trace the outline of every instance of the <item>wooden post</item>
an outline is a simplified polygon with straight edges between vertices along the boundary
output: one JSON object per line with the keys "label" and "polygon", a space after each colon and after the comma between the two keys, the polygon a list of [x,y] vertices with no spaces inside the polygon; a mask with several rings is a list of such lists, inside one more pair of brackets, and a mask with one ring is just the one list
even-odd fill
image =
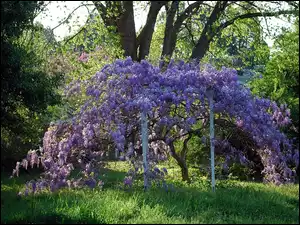
{"label": "wooden post", "polygon": [[207,91],[209,100],[210,119],[210,144],[211,162],[211,177],[212,187],[212,191],[215,192],[215,169],[214,160],[215,162],[214,155],[214,119],[213,103],[214,105],[213,98],[213,91],[214,90],[210,89]]}
{"label": "wooden post", "polygon": [[142,142],[143,158],[144,176],[144,189],[147,190],[148,188],[148,180],[147,176],[148,172],[148,164],[147,160],[148,148],[148,131],[147,122],[148,124],[146,113],[144,110],[142,113],[141,111],[141,122],[142,138]]}

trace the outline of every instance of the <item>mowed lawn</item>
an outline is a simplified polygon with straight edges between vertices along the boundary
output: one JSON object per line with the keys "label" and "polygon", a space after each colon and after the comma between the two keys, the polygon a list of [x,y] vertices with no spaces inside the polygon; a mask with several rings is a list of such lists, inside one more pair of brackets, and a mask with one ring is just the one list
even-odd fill
{"label": "mowed lawn", "polygon": [[49,193],[43,193],[32,196],[18,198],[17,194],[24,186],[24,182],[30,179],[33,175],[22,174],[19,178],[8,179],[6,174],[1,174],[1,223],[52,223],[56,224],[61,223],[148,223],[267,223],[294,224],[299,223],[299,185],[286,185],[278,187],[259,183],[234,181],[218,181],[216,193],[212,193],[207,179],[199,178],[190,185],[180,182],[180,177],[170,176],[168,181],[174,183],[174,189],[169,192],[155,186],[145,193],[142,189],[141,183],[136,185],[133,189],[127,190],[121,189],[120,184],[125,175],[126,167],[121,161],[117,163],[110,163],[109,167],[102,172],[106,175],[102,176],[105,183],[103,190],[97,189],[93,191],[88,189],[72,190],[65,189],[53,194]]}

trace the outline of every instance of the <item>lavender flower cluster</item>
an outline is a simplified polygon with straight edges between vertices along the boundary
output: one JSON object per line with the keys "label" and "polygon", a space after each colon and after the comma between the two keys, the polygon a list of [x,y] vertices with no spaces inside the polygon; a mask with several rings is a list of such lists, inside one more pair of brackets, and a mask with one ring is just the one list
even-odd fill
{"label": "lavender flower cluster", "polygon": [[[97,181],[97,159],[105,151],[101,143],[105,140],[111,141],[118,152],[121,160],[127,160],[132,162],[134,166],[134,171],[142,171],[141,156],[141,111],[145,111],[148,116],[149,126],[149,152],[148,159],[151,165],[147,175],[159,177],[163,174],[157,171],[155,164],[160,160],[166,160],[167,153],[174,154],[171,147],[174,141],[188,134],[194,129],[197,123],[201,123],[205,127],[209,118],[209,110],[207,98],[207,90],[213,90],[214,96],[214,111],[221,117],[231,119],[243,132],[248,133],[259,148],[254,150],[261,156],[264,167],[264,175],[267,182],[284,183],[292,181],[294,173],[291,169],[298,163],[298,150],[292,148],[292,142],[280,131],[280,127],[290,123],[289,110],[283,105],[278,107],[276,103],[266,99],[256,97],[251,94],[250,90],[239,84],[237,80],[237,71],[226,68],[217,70],[207,64],[202,70],[198,64],[172,61],[164,71],[150,64],[144,60],[138,63],[129,58],[123,60],[117,60],[113,63],[105,66],[90,79],[85,81],[78,80],[71,83],[66,90],[66,97],[84,93],[88,96],[86,102],[70,122],[60,122],[51,128],[45,133],[43,147],[44,151],[38,162],[35,155],[31,153],[30,163],[43,164],[47,178],[40,182],[46,182],[52,191],[65,186],[77,186],[82,183],[95,188]],[[85,176],[84,181],[73,181],[67,180],[75,163],[81,167]],[[130,186],[134,176],[129,175],[123,183]],[[238,153],[242,163],[247,161],[243,153]],[[232,153],[224,151],[224,155]],[[233,152],[239,152],[236,148]],[[21,164],[27,167],[25,162]]]}

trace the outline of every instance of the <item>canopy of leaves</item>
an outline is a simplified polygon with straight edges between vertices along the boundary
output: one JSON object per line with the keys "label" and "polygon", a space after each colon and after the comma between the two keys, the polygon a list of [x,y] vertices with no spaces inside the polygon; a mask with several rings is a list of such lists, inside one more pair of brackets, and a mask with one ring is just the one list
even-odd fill
{"label": "canopy of leaves", "polygon": [[274,44],[274,52],[272,53],[270,61],[267,63],[265,71],[262,78],[253,80],[250,84],[253,93],[260,96],[269,98],[281,104],[287,104],[291,111],[292,125],[288,131],[288,133],[298,139],[299,129],[299,21],[297,20],[292,31],[285,31],[277,38]]}
{"label": "canopy of leaves", "polygon": [[[36,146],[40,137],[41,132],[43,132],[43,123],[40,119],[41,115],[49,105],[58,103],[60,98],[55,90],[58,85],[61,78],[61,74],[56,74],[49,77],[45,71],[45,57],[41,57],[46,50],[45,46],[40,49],[42,37],[40,31],[42,27],[33,25],[33,20],[36,14],[44,4],[36,1],[27,1],[23,2],[17,1],[1,1],[1,64],[2,68],[1,81],[1,144],[3,156],[0,160],[4,160],[7,157],[13,157],[14,154],[19,154],[20,158],[20,151],[24,153],[24,144],[27,143],[27,148],[33,145]],[[47,42],[44,35],[44,43]]]}

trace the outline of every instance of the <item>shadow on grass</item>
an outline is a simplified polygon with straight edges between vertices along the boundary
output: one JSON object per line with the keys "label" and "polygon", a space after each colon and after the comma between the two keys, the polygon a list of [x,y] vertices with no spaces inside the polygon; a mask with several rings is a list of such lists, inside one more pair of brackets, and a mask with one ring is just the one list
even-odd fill
{"label": "shadow on grass", "polygon": [[104,188],[110,188],[114,186],[114,185],[119,183],[123,183],[124,177],[125,179],[126,174],[125,172],[117,171],[110,169],[106,168],[102,168],[100,174],[100,178],[105,184],[104,183]]}
{"label": "shadow on grass", "polygon": [[[79,219],[67,216],[63,213],[59,213],[55,212],[55,204],[60,201],[62,201],[70,208],[82,203],[82,202],[78,197],[85,201],[83,196],[74,195],[71,191],[67,195],[65,191],[61,196],[57,193],[48,194],[44,193],[36,196],[29,196],[25,198],[20,198],[16,195],[24,186],[27,181],[39,178],[41,171],[33,170],[28,173],[23,171],[20,175],[21,176],[10,179],[10,173],[4,172],[1,173],[1,224],[95,224],[93,223],[102,224],[108,223],[104,219],[94,218],[90,211],[81,210],[76,217]],[[104,168],[100,171],[100,179],[105,182],[104,189],[109,189],[114,187],[114,184],[122,182],[127,173]]]}
{"label": "shadow on grass", "polygon": [[17,221],[11,221],[5,222],[1,221],[1,224],[106,224],[106,222],[104,221],[99,221],[98,219],[88,218],[78,220],[74,220],[74,219],[67,216],[61,214],[57,214],[53,213],[54,214],[37,217],[35,217],[34,220],[31,218],[24,218]]}
{"label": "shadow on grass", "polygon": [[[278,191],[266,190],[263,188],[254,188],[254,184],[248,186],[228,185],[218,186],[215,194],[210,189],[204,188],[181,187],[172,192],[167,192],[162,189],[156,188],[152,188],[147,193],[140,190],[130,191],[118,191],[118,195],[111,201],[120,200],[126,202],[134,198],[139,209],[141,210],[147,206],[151,208],[160,207],[167,218],[181,218],[190,223],[299,223],[299,198]],[[44,194],[37,196],[18,199],[16,195],[16,188],[12,187],[13,188],[1,189],[1,200],[5,201],[3,207],[1,205],[1,223],[28,223],[59,224],[63,223],[90,224],[97,223],[99,224],[110,223],[110,218],[94,216],[94,208],[80,208],[77,214],[73,217],[67,216],[64,211],[57,212],[56,208],[56,204],[65,205],[65,209],[81,206],[87,199],[85,195],[72,192],[55,193],[50,195]],[[122,181],[125,175],[125,172],[114,171],[106,168],[100,175],[106,183],[103,190],[114,190],[114,183]],[[123,224],[134,219],[135,218],[129,217],[124,219]],[[138,217],[141,212],[137,211],[134,217]],[[23,178],[20,178],[16,183],[20,183]],[[12,184],[12,180],[4,185]],[[100,209],[104,209],[105,204],[103,204]]]}
{"label": "shadow on grass", "polygon": [[[66,215],[63,210],[81,205],[86,199],[82,196],[64,192],[60,194],[58,193],[47,194],[45,193],[38,195],[19,198],[14,191],[10,190],[1,191],[1,202],[3,199],[3,203],[1,207],[1,224],[96,224],[106,224],[106,221],[99,218],[95,218],[92,213],[91,213],[85,209],[80,209],[76,215],[72,216]],[[57,204],[59,204],[61,210],[57,213]]]}

